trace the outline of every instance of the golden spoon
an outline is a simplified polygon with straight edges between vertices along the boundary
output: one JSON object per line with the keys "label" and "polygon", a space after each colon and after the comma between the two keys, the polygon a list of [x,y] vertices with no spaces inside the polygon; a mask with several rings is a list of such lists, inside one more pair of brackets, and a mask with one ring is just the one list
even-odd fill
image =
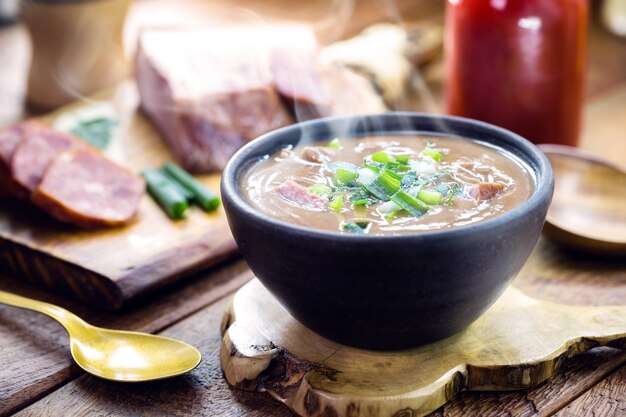
{"label": "golden spoon", "polygon": [[144,333],[104,329],[90,325],[77,316],[62,308],[51,304],[0,291],[0,303],[31,310],[47,315],[60,323],[67,331],[70,337],[70,345],[72,357],[81,368],[94,375],[109,380],[127,382],[139,382],[167,378],[183,374],[195,368],[201,362],[201,354],[197,349],[183,342],[168,338]]}
{"label": "golden spoon", "polygon": [[547,236],[564,245],[586,251],[606,255],[626,256],[626,168],[578,149],[559,145],[539,145],[540,149],[546,154],[553,167],[555,179],[554,197],[547,216],[544,232]]}

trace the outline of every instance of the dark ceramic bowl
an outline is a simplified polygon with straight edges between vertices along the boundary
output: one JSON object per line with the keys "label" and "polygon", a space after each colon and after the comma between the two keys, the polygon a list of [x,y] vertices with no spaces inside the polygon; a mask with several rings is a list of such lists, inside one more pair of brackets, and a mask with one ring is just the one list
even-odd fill
{"label": "dark ceramic bowl", "polygon": [[[388,113],[372,116],[326,118],[294,125],[271,132],[247,144],[231,159],[223,173],[221,191],[230,227],[241,252],[256,276],[296,319],[316,333],[343,344],[372,349],[403,349],[442,339],[463,330],[480,316],[502,293],[527,260],[539,237],[553,193],[553,174],[547,158],[534,145],[512,132],[484,123],[467,119],[412,113]],[[259,212],[242,196],[238,184],[246,169],[263,157],[289,145],[295,146],[302,140],[314,142],[349,136],[355,137],[397,133],[439,133],[457,135],[487,142],[511,153],[526,163],[534,174],[536,182],[535,191],[526,202],[497,217],[470,225],[446,230],[392,236],[356,235],[318,230],[294,225]]]}

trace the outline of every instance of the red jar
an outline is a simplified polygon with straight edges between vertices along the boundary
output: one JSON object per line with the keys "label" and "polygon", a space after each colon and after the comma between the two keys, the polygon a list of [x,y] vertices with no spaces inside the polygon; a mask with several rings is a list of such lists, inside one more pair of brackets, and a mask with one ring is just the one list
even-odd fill
{"label": "red jar", "polygon": [[536,143],[556,143],[576,146],[580,129],[584,89],[588,8],[587,0],[448,0],[446,14],[446,103],[448,113],[486,121],[509,129]]}

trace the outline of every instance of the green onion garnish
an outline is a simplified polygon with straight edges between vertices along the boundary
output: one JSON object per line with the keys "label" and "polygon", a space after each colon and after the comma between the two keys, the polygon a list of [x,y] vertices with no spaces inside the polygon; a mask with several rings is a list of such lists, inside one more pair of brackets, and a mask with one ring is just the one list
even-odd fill
{"label": "green onion garnish", "polygon": [[366,222],[362,221],[356,222],[352,221],[352,222],[345,223],[342,228],[343,230],[356,234],[364,234],[366,229],[370,222]]}
{"label": "green onion garnish", "polygon": [[386,153],[384,152],[378,152],[371,155],[371,159],[375,162],[382,163],[380,164],[385,164],[393,159]]}
{"label": "green onion garnish", "polygon": [[341,147],[341,143],[339,139],[337,138],[336,138],[332,140],[325,146],[327,147],[337,149]]}
{"label": "green onion garnish", "polygon": [[335,172],[335,174],[334,178],[336,183],[341,184],[347,184],[357,179],[359,176],[358,172],[342,168],[338,168]]}
{"label": "green onion garnish", "polygon": [[183,219],[189,206],[186,197],[180,192],[178,188],[171,179],[158,169],[147,169],[142,172],[142,175],[146,181],[148,190],[150,194],[155,200],[164,210],[171,219],[178,220]]}
{"label": "green onion garnish", "polygon": [[219,197],[188,173],[176,165],[170,162],[164,165],[163,169],[167,174],[181,185],[189,190],[193,194],[193,198],[200,206],[204,210],[209,212],[217,209],[221,202]]}
{"label": "green onion garnish", "polygon": [[394,178],[399,181],[400,181],[403,179],[403,175],[402,175],[390,170],[384,170],[385,173],[390,176]]}
{"label": "green onion garnish", "polygon": [[443,156],[441,152],[435,149],[430,147],[426,147],[422,152],[423,155],[428,156],[435,160],[435,161],[439,161],[441,160]]}
{"label": "green onion garnish", "polygon": [[365,206],[367,205],[369,200],[367,199],[360,199],[352,202],[353,206]]}
{"label": "green onion garnish", "polygon": [[413,197],[404,191],[400,190],[391,196],[391,200],[415,217],[419,217],[428,211],[429,207],[423,202]]}
{"label": "green onion garnish", "polygon": [[343,199],[343,195],[340,195],[336,197],[329,203],[329,207],[333,210],[336,211],[340,211],[342,207]]}
{"label": "green onion garnish", "polygon": [[368,192],[378,198],[385,201],[389,200],[393,194],[397,192],[400,186],[400,182],[398,179],[391,175],[389,171],[383,170],[370,184],[362,184],[362,187]]}
{"label": "green onion garnish", "polygon": [[385,219],[389,221],[390,222],[394,220],[396,216],[397,212],[398,211],[392,211],[385,215]]}
{"label": "green onion garnish", "polygon": [[364,167],[369,169],[377,173],[380,171],[380,167],[377,165],[371,164],[367,162],[365,162],[364,165]]}
{"label": "green onion garnish", "polygon": [[396,156],[396,161],[401,164],[407,164],[409,160],[409,156],[405,155],[399,155],[401,156]]}
{"label": "green onion garnish", "polygon": [[441,203],[443,196],[441,192],[422,189],[417,193],[417,198],[427,204],[432,205],[436,205]]}
{"label": "green onion garnish", "polygon": [[316,183],[318,184],[314,184],[307,188],[313,193],[322,196],[330,194],[332,192],[332,188],[325,184],[324,184]]}

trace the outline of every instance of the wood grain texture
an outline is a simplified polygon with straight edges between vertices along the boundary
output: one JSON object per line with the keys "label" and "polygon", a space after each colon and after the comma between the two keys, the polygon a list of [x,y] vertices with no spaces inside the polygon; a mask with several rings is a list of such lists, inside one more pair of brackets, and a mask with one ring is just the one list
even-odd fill
{"label": "wood grain texture", "polygon": [[[0,367],[2,374],[0,381],[0,416],[19,410],[59,386],[84,373],[72,361],[69,351],[67,334],[57,323],[40,314],[0,305]],[[201,309],[233,291],[252,277],[243,260],[224,265],[218,270],[207,271],[190,278],[186,284],[176,284],[159,294],[158,301],[142,300],[129,308],[113,313],[96,312],[83,304],[69,301],[58,295],[49,293],[4,276],[0,277],[0,289],[60,305],[77,314],[93,324],[106,327],[154,333]]]}
{"label": "wood grain texture", "polygon": [[555,415],[555,417],[589,417],[606,416],[621,417],[626,416],[626,367],[623,367],[585,393],[581,396]]}
{"label": "wood grain texture", "polygon": [[[57,221],[25,203],[1,201],[0,210],[0,257],[3,261],[0,266],[7,274],[24,276],[31,281],[43,284],[49,288],[72,294],[92,305],[107,308],[118,308],[136,296],[172,282],[183,276],[214,264],[234,254],[236,246],[228,227],[223,208],[213,213],[206,213],[196,208],[186,220],[172,222],[147,194],[141,201],[137,221],[125,227],[99,231],[82,231]],[[101,106],[112,107],[120,124],[120,132],[109,146],[111,157],[138,172],[147,167],[159,166],[172,158],[157,132],[141,113],[137,111],[138,95],[132,82],[126,82],[110,92],[97,97]],[[59,117],[98,108],[92,103],[79,103],[61,109],[43,119],[52,124]],[[219,191],[219,175],[208,175],[199,178],[215,192]]]}
{"label": "wood grain texture", "polygon": [[[186,380],[172,380],[148,386],[118,386],[86,376],[74,380],[24,411],[21,415],[36,416],[82,415],[107,416],[159,415],[292,416],[289,410],[266,396],[229,389],[219,369],[216,347],[220,339],[217,327],[223,312],[224,303],[197,313],[198,321],[184,320],[176,329],[177,334],[194,333],[192,341],[198,340],[210,347],[201,349],[206,359],[198,370],[203,388],[190,389]],[[595,397],[579,396],[624,363],[625,355],[620,350],[593,351],[566,361],[561,372],[547,382],[529,391],[504,393],[465,393],[436,412],[433,416],[527,417],[552,415],[577,397],[583,406]],[[626,262],[570,253],[543,239],[514,284],[525,292],[538,298],[581,306],[624,303],[626,299]],[[600,153],[617,162],[626,163],[626,142],[623,135],[626,106],[626,43],[594,25],[590,41],[589,101],[581,144],[583,148]],[[0,61],[7,64],[0,67],[0,124],[7,125],[24,117],[23,98],[29,47],[23,28],[19,25],[0,30]],[[295,3],[289,0],[268,0],[263,2],[242,0],[245,6],[253,4],[264,9],[257,11],[300,20],[322,20],[328,7],[320,7],[317,1]],[[129,32],[135,32],[147,21],[157,24],[166,24],[174,13],[181,13],[185,1],[177,2],[177,8],[172,7],[168,0],[139,0],[134,3],[128,27]],[[133,314],[133,320],[155,321],[161,329],[173,318],[169,309],[182,308],[206,288],[195,286],[193,281],[174,285],[176,290],[161,290],[154,298],[170,295],[175,308],[154,302],[158,316]],[[356,15],[342,28],[348,36],[357,32],[366,24],[383,19],[388,14],[381,2],[359,1]],[[29,355],[21,348],[15,348],[11,357],[14,363],[9,374],[3,362],[0,366],[0,384],[13,390],[13,382],[21,370],[29,370],[44,366],[46,362],[32,362],[38,355]],[[436,105],[441,103],[442,79],[438,63],[426,70],[425,77]],[[25,390],[20,396],[22,402],[14,411],[42,396],[40,378],[31,380],[32,399]],[[40,324],[27,312],[12,310],[10,319],[23,321],[38,329]],[[437,106],[424,106],[424,96],[417,96],[405,105],[407,109],[438,110]],[[585,416],[601,416],[600,411],[611,398],[602,397],[587,409]],[[194,9],[186,14],[200,18],[212,12],[208,1],[195,1],[206,10]],[[70,303],[61,298],[30,288],[24,295],[46,294],[49,301]],[[396,4],[402,4],[419,16],[414,1],[399,0]],[[0,341],[0,358],[13,346]],[[16,290],[20,281],[10,280],[5,288]],[[229,0],[233,11],[241,2]],[[0,328],[0,339],[10,331]],[[22,389],[31,389],[24,377]],[[179,296],[182,286],[191,290]],[[59,386],[69,379],[59,376]],[[123,310],[114,316],[121,317],[129,310]],[[612,379],[612,384],[624,384],[621,380]]]}
{"label": "wood grain texture", "polygon": [[470,416],[493,417],[544,417],[551,416],[579,396],[594,386],[621,366],[626,365],[626,351],[608,348],[597,348],[564,362],[560,372],[546,382],[533,389],[525,391],[516,391],[496,394],[485,392],[465,392],[427,417],[463,417]]}
{"label": "wood grain texture", "polygon": [[291,412],[268,397],[230,388],[223,378],[219,363],[219,342],[221,338],[219,329],[221,317],[228,300],[224,299],[173,326],[161,334],[185,341],[197,347],[203,355],[203,360],[200,366],[187,375],[172,379],[142,384],[120,384],[101,380],[89,375],[84,375],[15,415],[23,417],[29,416],[46,417],[69,416],[115,416],[134,417],[187,416],[258,417],[262,416],[283,417],[293,416]]}
{"label": "wood grain texture", "polygon": [[573,148],[554,145],[543,145],[541,148],[548,158],[553,168],[555,177],[555,187],[554,196],[549,209],[543,234],[566,246],[601,255],[609,255],[626,256],[626,192],[618,192],[618,190],[626,190],[626,169],[588,153]]}
{"label": "wood grain texture", "polygon": [[253,280],[237,292],[224,318],[221,363],[227,380],[236,387],[269,393],[302,416],[346,415],[364,417],[409,415],[415,417],[426,415],[464,390],[508,390],[532,387],[550,378],[565,360],[594,347],[614,344],[619,347],[626,346],[626,306],[604,307],[573,307],[534,300],[512,287],[482,316],[464,332],[444,340],[407,351],[391,352],[376,352],[347,347],[318,336],[293,319],[258,280]]}

